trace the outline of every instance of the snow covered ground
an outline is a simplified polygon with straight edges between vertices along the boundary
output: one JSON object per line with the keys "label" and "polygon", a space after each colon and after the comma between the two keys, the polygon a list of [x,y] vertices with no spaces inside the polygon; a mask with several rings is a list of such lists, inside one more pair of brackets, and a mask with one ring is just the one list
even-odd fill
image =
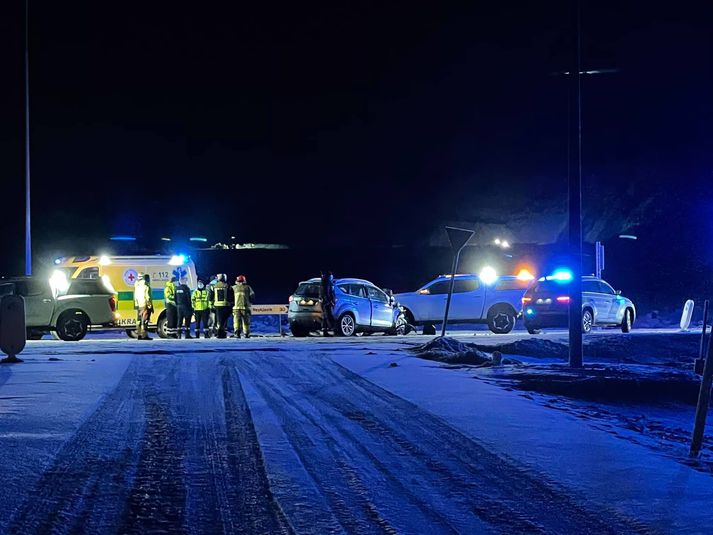
{"label": "snow covered ground", "polygon": [[[566,376],[558,347],[562,334],[555,333],[515,347],[528,355],[512,355],[525,365],[484,368],[447,364],[418,357],[412,349],[431,337],[363,337],[348,339],[157,340],[146,342],[97,335],[77,344],[49,341],[29,342],[20,365],[0,367],[0,502],[0,533],[174,533],[355,533],[388,532],[411,533],[629,533],[708,533],[713,525],[713,477],[704,462],[688,462],[683,442],[667,438],[668,429],[690,430],[692,407],[683,402],[651,396],[638,403],[605,395],[604,399],[576,397],[576,388],[553,394],[535,386]],[[612,368],[603,375],[685,374],[696,335],[638,333],[633,342],[613,333],[588,337],[600,360],[586,374]],[[498,337],[458,332],[457,340],[487,347],[534,339],[517,335]],[[644,352],[614,357],[639,346]]]}

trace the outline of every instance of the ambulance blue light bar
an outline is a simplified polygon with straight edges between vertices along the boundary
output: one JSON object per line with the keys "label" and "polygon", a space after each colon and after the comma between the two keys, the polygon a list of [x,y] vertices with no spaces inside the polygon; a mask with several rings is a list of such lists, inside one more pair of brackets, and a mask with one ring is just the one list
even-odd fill
{"label": "ambulance blue light bar", "polygon": [[206,242],[208,241],[207,238],[203,237],[190,237],[190,239],[189,240],[193,242]]}
{"label": "ambulance blue light bar", "polygon": [[111,242],[112,241],[136,241],[136,238],[132,236],[120,235],[118,236],[114,236],[110,237]]}

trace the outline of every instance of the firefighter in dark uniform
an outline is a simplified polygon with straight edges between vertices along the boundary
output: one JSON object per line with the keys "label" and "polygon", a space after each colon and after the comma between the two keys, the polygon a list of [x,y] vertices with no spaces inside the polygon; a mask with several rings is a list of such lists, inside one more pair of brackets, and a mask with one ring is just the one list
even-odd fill
{"label": "firefighter in dark uniform", "polygon": [[218,279],[211,292],[211,299],[212,305],[215,311],[216,319],[215,329],[217,338],[227,338],[227,320],[230,314],[230,298],[229,296],[230,288],[225,280],[226,278],[224,274],[219,274]]}
{"label": "firefighter in dark uniform", "polygon": [[177,323],[178,328],[177,333],[177,338],[181,338],[185,334],[185,338],[188,339],[192,338],[190,331],[191,317],[192,319],[193,312],[191,300],[191,291],[187,284],[187,278],[183,277],[180,282],[180,283],[175,290],[177,313],[178,322]]}
{"label": "firefighter in dark uniform", "polygon": [[198,281],[197,288],[192,294],[191,301],[195,317],[196,324],[195,337],[199,339],[201,331],[201,324],[204,331],[204,338],[209,338],[209,331],[208,324],[210,312],[209,290],[205,288],[203,281],[199,279]]}
{"label": "firefighter in dark uniform", "polygon": [[252,302],[254,301],[255,295],[253,289],[247,284],[245,275],[239,275],[236,279],[236,283],[232,288],[234,301],[233,312],[234,338],[240,338],[243,331],[246,338],[250,338],[251,308]]}
{"label": "firefighter in dark uniform", "polygon": [[208,326],[207,331],[208,337],[212,337],[216,336],[216,315],[212,300],[213,298],[213,288],[218,281],[219,275],[215,274],[216,275],[211,276],[210,280],[206,287],[208,291],[209,305],[209,313]]}
{"label": "firefighter in dark uniform", "polygon": [[329,336],[329,330],[334,328],[333,308],[335,304],[334,285],[333,276],[331,272],[321,274],[320,294],[322,313],[322,330],[323,336]]}
{"label": "firefighter in dark uniform", "polygon": [[174,275],[166,284],[164,288],[164,296],[166,315],[166,333],[169,338],[176,338],[177,332],[177,318],[178,320],[176,302],[176,284],[177,278]]}

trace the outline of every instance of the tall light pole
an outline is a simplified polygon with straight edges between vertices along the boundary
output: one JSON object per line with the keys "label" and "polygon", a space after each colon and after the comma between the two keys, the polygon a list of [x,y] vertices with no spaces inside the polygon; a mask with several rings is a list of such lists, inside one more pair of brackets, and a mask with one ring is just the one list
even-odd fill
{"label": "tall light pole", "polygon": [[25,5],[25,108],[25,203],[26,211],[25,234],[25,274],[29,277],[32,273],[31,225],[31,207],[30,184],[30,128],[29,105],[29,0],[25,0]]}
{"label": "tall light pole", "polygon": [[569,366],[578,368],[582,366],[583,360],[582,333],[582,286],[581,282],[582,266],[582,164],[581,79],[581,0],[572,1],[573,17],[573,62],[570,70],[569,127],[569,163],[568,167],[569,189],[568,209],[569,215],[569,242],[572,279],[570,286],[569,325]]}

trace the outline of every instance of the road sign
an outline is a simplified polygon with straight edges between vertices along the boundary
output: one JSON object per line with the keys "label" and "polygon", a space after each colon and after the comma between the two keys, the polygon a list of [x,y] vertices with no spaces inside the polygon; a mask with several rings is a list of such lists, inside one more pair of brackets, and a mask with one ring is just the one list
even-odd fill
{"label": "road sign", "polygon": [[455,251],[460,251],[465,245],[473,235],[475,231],[471,230],[454,227],[447,226],[445,227],[452,249]]}
{"label": "road sign", "polygon": [[288,313],[288,305],[279,305],[275,304],[271,305],[258,304],[260,305],[252,305],[251,311],[253,315],[280,315]]}
{"label": "road sign", "polygon": [[455,277],[458,265],[460,252],[473,235],[475,231],[472,230],[446,226],[445,227],[454,255],[449,288],[444,314],[441,336],[444,337],[446,333],[446,329],[454,285]]}

